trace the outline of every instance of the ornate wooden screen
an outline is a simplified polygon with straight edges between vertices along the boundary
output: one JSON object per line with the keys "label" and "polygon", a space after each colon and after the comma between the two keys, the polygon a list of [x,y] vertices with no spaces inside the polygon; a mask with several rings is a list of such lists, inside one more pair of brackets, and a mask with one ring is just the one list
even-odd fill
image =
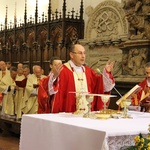
{"label": "ornate wooden screen", "polygon": [[67,13],[66,10],[67,6],[66,5],[66,0],[63,1],[63,7],[62,12],[55,11],[55,14],[52,14],[51,5],[51,1],[49,0],[48,9],[48,17],[43,13],[41,20],[38,17],[38,1],[36,1],[35,15],[34,20],[31,16],[27,21],[27,2],[25,1],[24,23],[20,23],[18,26],[15,21],[13,26],[8,27],[7,18],[7,9],[6,7],[5,28],[1,24],[0,39],[0,60],[9,61],[14,65],[18,64],[19,62],[30,65],[30,69],[35,64],[41,65],[47,75],[49,68],[49,61],[52,56],[57,56],[65,62],[69,59],[69,46],[73,43],[77,43],[78,39],[82,39],[84,36],[84,31],[83,8],[83,0],[81,0],[80,11],[79,15],[73,10]]}

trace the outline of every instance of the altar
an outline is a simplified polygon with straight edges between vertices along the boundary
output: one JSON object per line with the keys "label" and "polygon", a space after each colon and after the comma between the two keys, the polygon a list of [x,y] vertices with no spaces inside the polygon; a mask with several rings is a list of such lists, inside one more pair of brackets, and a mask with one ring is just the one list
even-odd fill
{"label": "altar", "polygon": [[46,114],[39,114],[23,115],[21,126],[20,150],[119,150],[123,146],[128,146],[134,144],[133,138],[140,133],[144,134],[148,134],[148,126],[150,123],[150,113],[136,112],[133,111],[128,113],[133,117],[125,119],[123,118],[117,119],[113,118],[105,119],[96,119],[84,118],[78,115],[74,115],[70,113]]}

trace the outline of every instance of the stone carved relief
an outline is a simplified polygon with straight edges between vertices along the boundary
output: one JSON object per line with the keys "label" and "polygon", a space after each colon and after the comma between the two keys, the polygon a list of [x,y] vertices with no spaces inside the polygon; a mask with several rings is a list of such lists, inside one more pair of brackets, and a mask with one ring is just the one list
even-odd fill
{"label": "stone carved relief", "polygon": [[121,37],[127,36],[128,32],[128,23],[125,17],[125,14],[123,9],[121,8],[120,3],[119,3],[115,1],[103,1],[105,2],[101,2],[94,10],[90,5],[86,10],[86,13],[89,17],[89,21],[88,21],[86,29],[85,38],[89,41],[94,40],[92,39],[99,40],[111,40],[113,41],[117,39],[121,39]]}
{"label": "stone carved relief", "polygon": [[130,38],[131,40],[142,39],[150,39],[150,0],[122,0],[123,7],[126,13],[127,18],[130,25],[131,34]]}
{"label": "stone carved relief", "polygon": [[107,11],[109,12],[105,11],[103,12],[101,12],[103,13],[99,15],[99,16],[95,21],[93,26],[96,31],[97,35],[97,37],[100,37],[101,38],[105,36],[110,36],[116,34],[117,36],[118,32],[117,28],[118,28],[117,24],[119,21],[119,20],[118,16],[114,13]]}
{"label": "stone carved relief", "polygon": [[[108,57],[104,57],[106,56],[102,57],[93,62],[93,65],[92,63],[90,67],[95,70],[96,73],[101,74],[108,60],[114,61],[110,59],[112,58]],[[115,63],[114,67],[113,72],[112,72],[114,77],[117,77],[121,75],[122,71],[122,65],[121,61],[116,60]]]}
{"label": "stone carved relief", "polygon": [[121,4],[115,1],[110,1],[110,0],[102,2],[93,9],[91,6],[87,7],[86,12],[89,18],[87,23],[85,35],[85,39],[84,40],[86,44],[87,53],[87,64],[96,71],[98,67],[102,72],[104,66],[109,59],[115,61],[115,64],[113,72],[114,76],[117,77],[121,75],[122,73],[122,53],[121,49],[118,48],[118,44],[122,41],[126,41],[128,39],[127,34],[128,36],[128,22],[126,18],[125,17],[125,13],[121,6]]}
{"label": "stone carved relief", "polygon": [[[100,74],[99,70],[98,69],[102,70],[100,71],[102,72],[108,60],[115,61],[115,65],[113,70],[113,74],[116,78],[117,77],[122,74],[122,51],[119,49],[115,47],[111,46],[109,47],[101,47],[101,49],[97,48],[95,48],[95,51],[87,50],[88,56],[87,54],[86,61],[87,65],[93,69],[98,73]],[[86,45],[85,48],[87,49]]]}
{"label": "stone carved relief", "polygon": [[140,76],[145,75],[144,66],[145,65],[147,61],[148,50],[147,48],[143,48],[137,49],[139,48],[132,48],[134,49],[130,49],[128,54],[124,54],[123,57],[122,61],[123,73],[125,75],[131,75],[133,76],[138,75]]}

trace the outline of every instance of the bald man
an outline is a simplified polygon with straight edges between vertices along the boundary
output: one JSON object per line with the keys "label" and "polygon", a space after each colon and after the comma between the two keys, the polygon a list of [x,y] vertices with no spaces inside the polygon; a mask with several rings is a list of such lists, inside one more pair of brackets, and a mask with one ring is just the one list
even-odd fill
{"label": "bald man", "polygon": [[18,63],[17,68],[20,69],[21,68],[22,70],[23,64],[22,63]]}
{"label": "bald man", "polygon": [[45,75],[42,75],[42,70],[40,66],[36,65],[34,66],[33,67],[33,74],[28,77],[26,86],[24,96],[24,102],[22,112],[25,114],[36,114],[38,110],[38,96],[37,98],[38,90],[38,86],[41,79],[45,77]]}
{"label": "bald man", "polygon": [[[71,46],[70,51],[70,56],[71,60],[64,64],[63,68],[59,75],[59,88],[58,93],[56,93],[53,103],[52,110],[52,112],[56,113],[59,112],[75,112],[77,109],[76,103],[77,99],[78,96],[79,98],[79,92],[85,92],[101,94],[110,94],[110,92],[114,86],[115,85],[113,76],[111,72],[113,68],[114,64],[114,62],[110,62],[110,61],[107,62],[103,71],[103,75],[99,75],[95,73],[92,69],[87,66],[83,65],[85,64],[86,52],[85,48],[81,45],[80,44],[76,44]],[[92,110],[99,110],[103,108],[103,103],[101,99],[96,97],[93,102],[92,105]],[[79,101],[80,101],[79,104],[78,109],[82,111],[82,109],[85,113],[88,109],[86,98],[85,96],[82,96]],[[72,92],[77,92],[76,94],[74,93],[69,93]]]}

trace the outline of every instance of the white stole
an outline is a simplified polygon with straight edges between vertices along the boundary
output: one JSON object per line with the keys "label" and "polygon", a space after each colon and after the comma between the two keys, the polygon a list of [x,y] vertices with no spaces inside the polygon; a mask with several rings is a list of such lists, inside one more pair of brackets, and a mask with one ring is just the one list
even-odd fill
{"label": "white stole", "polygon": [[[81,92],[88,92],[87,82],[85,73],[84,71],[82,72],[76,72],[72,70],[70,64],[68,63],[63,64],[66,66],[67,66],[68,69],[72,71],[74,78],[75,88],[76,96],[77,97],[79,96]],[[79,108],[79,110],[86,110],[83,112],[87,112],[88,108],[87,104],[88,104],[86,100],[86,96],[84,95],[83,94],[79,100],[79,105],[80,103]]]}

